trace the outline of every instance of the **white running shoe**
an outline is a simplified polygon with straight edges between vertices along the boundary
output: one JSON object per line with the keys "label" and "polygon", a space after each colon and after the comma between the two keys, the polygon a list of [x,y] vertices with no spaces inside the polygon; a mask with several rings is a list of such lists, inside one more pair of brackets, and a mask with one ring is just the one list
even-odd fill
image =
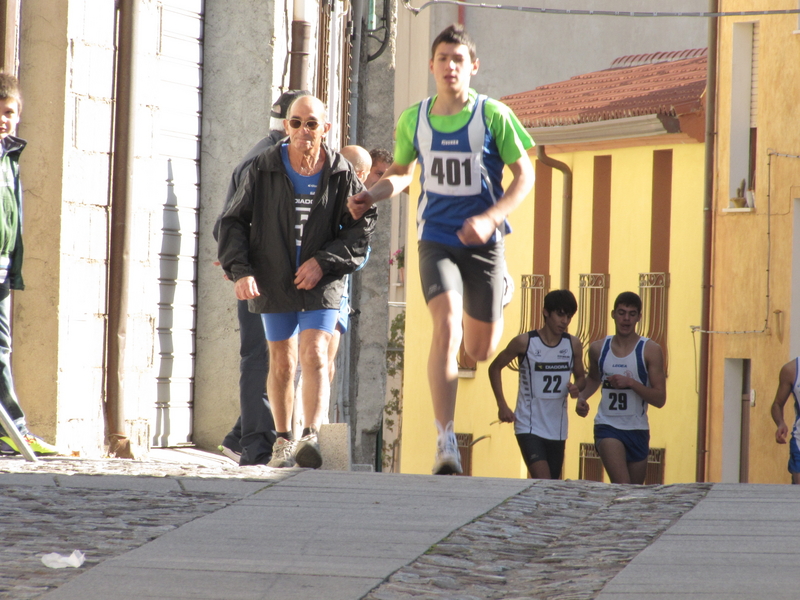
{"label": "white running shoe", "polygon": [[457,440],[454,431],[454,422],[450,421],[444,430],[436,420],[436,425],[439,432],[437,443],[437,449],[436,458],[432,470],[432,474],[437,475],[444,475],[461,474],[462,470]]}
{"label": "white running shoe", "polygon": [[268,467],[277,468],[289,468],[295,466],[295,460],[293,455],[296,444],[295,442],[281,437],[278,437],[273,446],[272,458],[267,465]]}

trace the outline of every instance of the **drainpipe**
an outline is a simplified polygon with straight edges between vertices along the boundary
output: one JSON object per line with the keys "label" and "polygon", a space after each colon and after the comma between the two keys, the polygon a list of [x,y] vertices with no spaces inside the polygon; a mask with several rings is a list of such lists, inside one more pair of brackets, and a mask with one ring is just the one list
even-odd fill
{"label": "drainpipe", "polygon": [[348,140],[349,144],[358,144],[358,119],[361,52],[363,24],[364,4],[364,0],[352,0],[353,14],[352,55],[350,81],[350,106]]}
{"label": "drainpipe", "polygon": [[0,3],[0,16],[4,25],[0,30],[0,70],[8,74],[16,74],[17,70],[16,65],[17,34],[19,7],[19,0],[2,0]]}
{"label": "drainpipe", "polygon": [[[696,472],[696,482],[706,482],[706,469],[710,352],[710,325],[712,274],[714,180],[714,165],[716,126],[716,106],[718,17],[710,17],[708,27],[708,54],[705,125],[705,153],[703,247],[702,304],[700,342],[699,386]],[[718,8],[718,0],[709,0],[709,12],[716,13]]]}
{"label": "drainpipe", "polygon": [[311,24],[306,20],[305,11],[305,0],[294,0],[293,11],[293,20],[291,24],[290,76],[289,89],[294,90],[308,90],[308,63],[310,51],[310,38]]}
{"label": "drainpipe", "polygon": [[126,430],[124,407],[125,352],[127,337],[128,294],[131,238],[130,227],[133,214],[133,204],[132,200],[135,122],[136,43],[138,26],[137,0],[118,0],[119,17],[113,151],[112,182],[108,280],[108,317],[106,369],[106,426],[109,455],[124,458],[133,458]]}
{"label": "drainpipe", "polygon": [[570,168],[564,163],[546,155],[544,146],[536,144],[537,159],[546,165],[561,171],[563,175],[562,210],[561,260],[560,281],[560,289],[569,289],[570,269],[571,231],[572,198],[573,178]]}

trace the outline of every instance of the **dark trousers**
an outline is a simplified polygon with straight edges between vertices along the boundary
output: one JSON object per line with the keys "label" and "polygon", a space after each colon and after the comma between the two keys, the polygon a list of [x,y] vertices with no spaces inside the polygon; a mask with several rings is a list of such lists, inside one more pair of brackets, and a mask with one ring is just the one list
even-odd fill
{"label": "dark trousers", "polygon": [[260,314],[248,312],[247,301],[240,300],[237,307],[240,330],[240,416],[233,428],[222,441],[225,446],[242,453],[239,465],[266,464],[271,459],[272,447],[276,439],[274,422],[266,391],[266,380],[269,360],[266,339]]}

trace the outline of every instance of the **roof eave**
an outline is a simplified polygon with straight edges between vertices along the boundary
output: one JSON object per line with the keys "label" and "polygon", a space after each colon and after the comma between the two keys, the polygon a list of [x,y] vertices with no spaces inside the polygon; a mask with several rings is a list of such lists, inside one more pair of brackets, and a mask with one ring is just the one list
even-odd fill
{"label": "roof eave", "polygon": [[677,118],[654,114],[576,124],[572,125],[526,128],[538,145],[566,144],[575,144],[654,136],[671,134],[680,131]]}

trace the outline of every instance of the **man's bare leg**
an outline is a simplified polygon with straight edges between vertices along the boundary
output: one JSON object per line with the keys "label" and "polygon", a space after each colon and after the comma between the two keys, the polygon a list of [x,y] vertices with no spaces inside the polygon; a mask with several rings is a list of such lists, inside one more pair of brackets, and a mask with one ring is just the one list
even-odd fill
{"label": "man's bare leg", "polygon": [[[267,389],[277,432],[290,437],[294,398],[294,379],[297,362],[297,335],[288,339],[275,342],[268,342],[271,359],[267,379]],[[292,467],[295,463],[293,455],[294,449],[294,442],[290,439],[279,435],[273,447],[273,454],[268,466],[279,468]]]}
{"label": "man's bare leg", "polygon": [[336,357],[342,334],[337,325],[331,337],[328,347],[328,349],[329,381],[332,385],[335,376],[336,368]]}
{"label": "man's bare leg", "polygon": [[322,464],[322,457],[318,442],[317,434],[324,412],[328,410],[330,394],[330,387],[328,363],[328,350],[331,334],[320,330],[310,329],[300,332],[299,353],[303,374],[303,390],[304,434],[297,446],[295,454],[296,465],[306,468],[319,468]]}
{"label": "man's bare leg", "polygon": [[297,336],[285,340],[268,343],[270,355],[270,366],[267,378],[267,388],[277,432],[291,432],[292,409],[294,400],[294,380],[297,363]]}
{"label": "man's bare leg", "polygon": [[300,360],[303,373],[303,408],[305,417],[304,428],[313,428],[318,429],[322,421],[323,412],[328,408],[330,396],[330,386],[328,362],[328,350],[331,334],[324,331],[312,329],[300,332],[299,348]]}

